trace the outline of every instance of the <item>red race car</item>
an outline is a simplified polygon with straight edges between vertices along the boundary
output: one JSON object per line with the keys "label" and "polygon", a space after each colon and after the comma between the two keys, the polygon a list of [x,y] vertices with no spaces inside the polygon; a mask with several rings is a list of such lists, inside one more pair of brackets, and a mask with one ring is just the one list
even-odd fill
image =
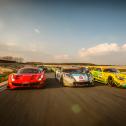
{"label": "red race car", "polygon": [[8,80],[8,86],[6,86],[10,89],[14,89],[20,87],[30,87],[43,88],[41,87],[45,86],[45,82],[46,78],[45,75],[45,71],[40,70],[42,69],[31,67],[25,67],[20,69],[19,69],[17,73],[16,74],[14,73],[9,75]]}

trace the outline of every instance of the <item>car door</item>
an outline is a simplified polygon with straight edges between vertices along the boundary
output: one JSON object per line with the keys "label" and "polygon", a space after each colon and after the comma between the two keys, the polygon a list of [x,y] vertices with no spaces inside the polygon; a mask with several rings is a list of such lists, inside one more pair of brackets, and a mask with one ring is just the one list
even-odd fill
{"label": "car door", "polygon": [[96,78],[98,81],[102,81],[103,77],[103,73],[101,68],[96,68],[96,73],[95,74]]}
{"label": "car door", "polygon": [[98,78],[99,72],[97,68],[96,68],[91,72],[93,76],[96,80],[98,80]]}
{"label": "car door", "polygon": [[100,82],[104,82],[104,75],[103,71],[99,71],[99,73],[98,78]]}

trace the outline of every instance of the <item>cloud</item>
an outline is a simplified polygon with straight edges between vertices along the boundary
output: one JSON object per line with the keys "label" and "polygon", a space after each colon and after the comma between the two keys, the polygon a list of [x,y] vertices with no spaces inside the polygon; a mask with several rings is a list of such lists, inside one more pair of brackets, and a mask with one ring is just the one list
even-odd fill
{"label": "cloud", "polygon": [[87,48],[83,48],[79,50],[79,56],[76,51],[73,55],[65,54],[66,53],[58,54],[57,52],[57,54],[52,51],[53,52],[49,52],[47,48],[42,46],[41,47],[41,43],[37,42],[36,43],[30,42],[23,44],[18,41],[10,40],[12,41],[7,41],[5,42],[1,41],[0,44],[0,56],[18,56],[24,58],[25,61],[33,61],[52,62],[87,62],[99,64],[126,64],[126,60],[125,56],[126,52],[126,44],[118,45],[120,44],[114,43],[107,43],[99,44],[93,47]]}
{"label": "cloud", "polygon": [[13,47],[17,45],[17,43],[15,42],[8,42],[4,44],[9,47]]}
{"label": "cloud", "polygon": [[40,30],[37,28],[35,28],[34,31],[38,34],[40,34]]}
{"label": "cloud", "polygon": [[120,65],[124,65],[126,64],[126,60],[125,56],[126,52],[126,43],[121,45],[120,45],[116,43],[102,43],[104,44],[99,44],[93,47],[87,48],[83,48],[78,51],[79,52],[78,56],[81,61],[85,62],[89,62],[99,64],[111,64]]}
{"label": "cloud", "polygon": [[115,43],[109,43],[111,44],[107,43],[102,43],[104,44],[100,44],[90,48],[85,49],[85,48],[80,49],[79,52],[79,56],[82,57],[98,56],[107,55],[112,54],[110,53],[121,52],[126,51],[126,44],[122,45],[121,46]]}
{"label": "cloud", "polygon": [[126,51],[126,45],[125,43],[122,47],[122,51]]}
{"label": "cloud", "polygon": [[4,43],[0,43],[0,56],[11,56],[20,57],[24,58],[25,61],[39,61],[46,62],[51,61],[53,60],[53,56],[47,53],[42,50],[39,49],[41,49],[40,46],[39,46],[36,44],[31,44],[27,43],[24,45],[19,44],[17,43],[8,42]]}
{"label": "cloud", "polygon": [[61,54],[54,56],[54,59],[59,60],[66,60],[70,59],[69,55],[65,54]]}

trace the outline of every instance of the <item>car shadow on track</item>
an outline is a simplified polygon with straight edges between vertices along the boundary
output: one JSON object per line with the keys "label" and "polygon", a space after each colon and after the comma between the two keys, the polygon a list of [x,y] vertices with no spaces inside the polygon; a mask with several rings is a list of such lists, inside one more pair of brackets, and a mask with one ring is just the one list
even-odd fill
{"label": "car shadow on track", "polygon": [[46,88],[62,88],[62,85],[54,78],[47,78],[46,83],[45,89]]}
{"label": "car shadow on track", "polygon": [[[23,87],[23,88],[17,88],[13,90],[43,90],[43,89],[51,89],[51,88],[64,88],[55,78],[47,78],[46,81],[45,81],[46,85],[43,88],[35,88],[35,87]],[[97,86],[105,86],[104,84],[98,82],[95,82],[95,86],[92,87],[93,88],[93,87],[97,87]],[[69,88],[90,88],[90,86],[84,86],[84,87],[69,87]],[[65,88],[66,88],[66,87]]]}
{"label": "car shadow on track", "polygon": [[95,86],[108,86],[104,84],[99,82],[94,82],[95,84]]}
{"label": "car shadow on track", "polygon": [[[45,88],[64,88],[64,87],[58,82],[58,80],[55,79],[55,78],[47,78],[47,80],[46,80],[46,85]],[[95,85],[94,86],[78,86],[78,87],[69,87],[67,86],[67,88],[93,88],[93,87],[97,87],[97,86],[106,86],[106,85],[99,82],[95,82]],[[66,88],[66,87],[65,88]]]}

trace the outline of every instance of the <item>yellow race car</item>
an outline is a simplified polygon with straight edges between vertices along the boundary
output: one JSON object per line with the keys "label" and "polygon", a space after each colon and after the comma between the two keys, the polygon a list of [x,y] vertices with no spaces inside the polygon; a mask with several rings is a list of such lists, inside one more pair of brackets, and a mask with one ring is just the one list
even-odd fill
{"label": "yellow race car", "polygon": [[114,68],[101,67],[98,67],[94,68],[91,72],[94,78],[94,81],[100,82],[106,84],[107,86],[107,84],[111,86],[115,86],[119,87],[126,88],[126,74],[120,72],[118,69]]}

